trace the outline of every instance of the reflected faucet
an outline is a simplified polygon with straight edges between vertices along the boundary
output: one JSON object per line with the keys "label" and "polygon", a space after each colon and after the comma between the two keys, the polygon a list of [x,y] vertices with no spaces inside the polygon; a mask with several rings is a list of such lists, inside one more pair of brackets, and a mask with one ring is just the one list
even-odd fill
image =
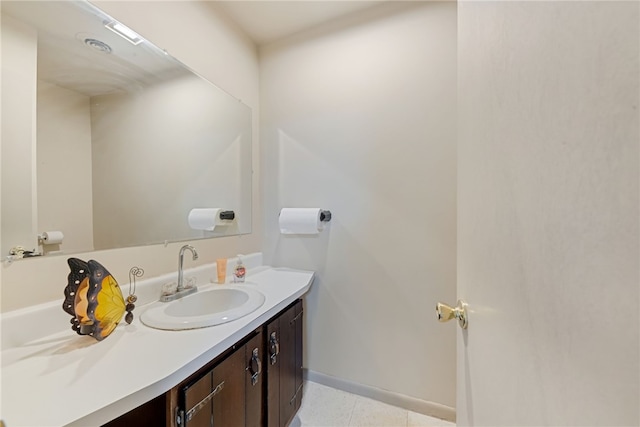
{"label": "reflected faucet", "polygon": [[198,254],[196,250],[193,246],[189,245],[185,245],[180,248],[179,254],[178,278],[176,293],[184,292],[183,277],[183,264],[184,254],[185,250],[190,250],[192,253],[192,258],[194,261],[198,259]]}

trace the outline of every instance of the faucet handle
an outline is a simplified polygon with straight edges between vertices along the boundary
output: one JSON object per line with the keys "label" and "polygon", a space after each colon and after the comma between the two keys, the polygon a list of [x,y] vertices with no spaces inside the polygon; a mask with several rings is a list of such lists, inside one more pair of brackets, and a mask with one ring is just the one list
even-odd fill
{"label": "faucet handle", "polygon": [[161,291],[161,295],[172,295],[176,293],[177,289],[177,283],[175,282],[170,282],[162,285]]}

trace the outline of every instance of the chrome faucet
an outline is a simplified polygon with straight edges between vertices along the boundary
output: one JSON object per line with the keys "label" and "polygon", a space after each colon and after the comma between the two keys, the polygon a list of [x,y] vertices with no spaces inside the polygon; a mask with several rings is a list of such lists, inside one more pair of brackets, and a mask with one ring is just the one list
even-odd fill
{"label": "chrome faucet", "polygon": [[185,289],[183,281],[183,270],[184,252],[187,250],[191,251],[192,255],[192,258],[194,261],[198,259],[198,254],[196,250],[193,246],[189,245],[185,245],[181,247],[179,252],[178,263],[178,278],[177,287],[175,288],[175,292],[167,293],[168,294],[163,293],[160,298],[160,301],[167,302],[175,300],[196,292],[198,287],[194,286]]}
{"label": "chrome faucet", "polygon": [[183,278],[183,265],[184,253],[188,248],[192,253],[192,258],[194,261],[198,259],[198,254],[196,250],[193,246],[189,245],[185,245],[180,248],[179,254],[178,278],[177,287],[176,293],[184,291]]}

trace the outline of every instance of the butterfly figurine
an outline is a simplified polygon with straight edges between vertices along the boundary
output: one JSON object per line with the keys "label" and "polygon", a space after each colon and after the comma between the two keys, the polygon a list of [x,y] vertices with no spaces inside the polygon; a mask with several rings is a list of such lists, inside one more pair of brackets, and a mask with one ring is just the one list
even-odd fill
{"label": "butterfly figurine", "polygon": [[62,306],[63,310],[72,316],[70,327],[80,335],[88,335],[100,341],[110,335],[121,321],[125,311],[129,312],[130,307],[126,304],[119,286],[115,279],[101,264],[94,260],[84,261],[77,258],[71,258],[67,260],[70,270],[68,277],[68,283],[64,290],[65,299]]}

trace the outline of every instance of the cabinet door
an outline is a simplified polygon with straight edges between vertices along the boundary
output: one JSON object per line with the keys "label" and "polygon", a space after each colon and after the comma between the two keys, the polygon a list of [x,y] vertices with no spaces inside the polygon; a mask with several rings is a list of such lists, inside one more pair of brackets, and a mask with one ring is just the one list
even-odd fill
{"label": "cabinet door", "polygon": [[185,410],[185,423],[186,427],[210,427],[212,423],[212,400],[210,397],[212,390],[212,372],[209,372],[195,383],[189,386],[184,389]]}
{"label": "cabinet door", "polygon": [[280,426],[285,426],[289,424],[300,406],[302,394],[302,303],[299,299],[291,308],[284,312],[280,318],[280,331],[281,335],[280,358],[281,365],[280,370]]}
{"label": "cabinet door", "polygon": [[262,427],[264,418],[263,411],[263,380],[264,376],[263,371],[264,362],[263,335],[262,330],[244,346],[245,362],[245,427]]}
{"label": "cabinet door", "polygon": [[223,388],[213,397],[213,426],[226,427],[245,426],[245,353],[243,348],[240,348],[225,359],[213,369],[213,384],[224,384]]}
{"label": "cabinet door", "polygon": [[279,316],[266,325],[267,334],[266,341],[266,360],[267,382],[267,427],[280,427],[280,368],[281,364],[279,360],[280,356],[280,343],[281,339],[280,326],[280,320]]}
{"label": "cabinet door", "polygon": [[295,312],[293,332],[295,337],[295,363],[294,367],[295,385],[295,400],[294,409],[291,418],[296,413],[301,406],[303,393],[303,369],[302,371],[303,363],[303,307],[302,300],[298,300],[295,306]]}
{"label": "cabinet door", "polygon": [[283,427],[289,424],[300,406],[302,397],[302,303],[299,299],[297,302],[284,311],[267,325],[267,358],[268,362],[267,379],[267,423],[269,427]]}
{"label": "cabinet door", "polygon": [[263,403],[264,385],[262,369],[264,361],[264,347],[262,327],[250,335],[250,339],[241,345],[233,345],[232,352],[218,363],[195,382],[183,388],[183,394],[184,410],[181,415],[184,419],[185,427],[244,427],[261,427],[264,423],[264,407]]}
{"label": "cabinet door", "polygon": [[185,427],[239,426],[244,426],[244,351],[235,351],[194,383],[184,388],[184,410]]}

